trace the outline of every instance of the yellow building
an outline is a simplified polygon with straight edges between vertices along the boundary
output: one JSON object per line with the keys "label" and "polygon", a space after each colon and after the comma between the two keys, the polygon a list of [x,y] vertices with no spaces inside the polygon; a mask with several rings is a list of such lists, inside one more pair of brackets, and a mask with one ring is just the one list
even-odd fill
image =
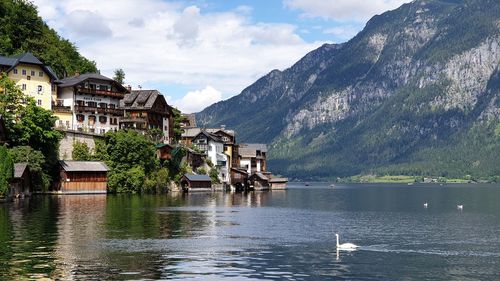
{"label": "yellow building", "polygon": [[18,56],[12,57],[6,57],[0,56],[0,72],[5,72],[11,80],[13,80],[20,89],[27,95],[33,97],[38,106],[48,110],[52,110],[52,96],[55,96],[57,88],[54,83],[57,79],[57,77],[50,67],[46,66],[31,53],[25,53]]}

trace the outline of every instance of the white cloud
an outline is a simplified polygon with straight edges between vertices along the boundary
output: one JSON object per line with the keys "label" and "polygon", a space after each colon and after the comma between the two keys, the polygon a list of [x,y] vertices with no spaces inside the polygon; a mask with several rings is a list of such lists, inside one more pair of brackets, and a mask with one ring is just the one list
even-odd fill
{"label": "white cloud", "polygon": [[102,17],[98,12],[94,12],[86,10],[76,10],[69,13],[66,19],[66,26],[73,35],[82,38],[100,38],[100,39],[112,36],[112,32]]}
{"label": "white cloud", "polygon": [[411,2],[411,0],[332,0],[284,0],[284,5],[289,8],[294,9],[298,9],[304,11],[303,16],[310,17],[317,17],[327,19],[331,19],[339,21],[355,21],[364,22],[374,15],[390,10],[394,9],[405,3]]}
{"label": "white cloud", "polygon": [[[102,74],[112,77],[114,69],[121,68],[125,70],[127,83],[133,86],[141,85],[145,88],[151,88],[155,85],[182,85],[187,88],[202,89],[209,85],[221,92],[225,98],[236,94],[272,69],[283,69],[290,66],[308,52],[320,46],[323,42],[306,43],[300,36],[299,32],[294,25],[275,23],[254,23],[251,18],[252,8],[243,6],[226,12],[204,12],[201,6],[183,6],[181,2],[168,2],[161,0],[115,0],[34,0],[34,4],[40,7],[52,7],[52,9],[40,8],[40,14],[49,25],[57,30],[60,34],[76,44],[80,52],[86,57],[95,61]],[[76,13],[83,17],[86,21],[74,21],[72,16]],[[84,38],[85,34],[101,35],[101,38]],[[167,88],[164,94],[174,96]]]}
{"label": "white cloud", "polygon": [[221,100],[222,98],[222,93],[209,85],[204,88],[205,89],[193,91],[188,92],[182,99],[178,100],[171,101],[169,100],[172,104],[183,112],[187,113],[191,113],[198,112],[208,106]]}

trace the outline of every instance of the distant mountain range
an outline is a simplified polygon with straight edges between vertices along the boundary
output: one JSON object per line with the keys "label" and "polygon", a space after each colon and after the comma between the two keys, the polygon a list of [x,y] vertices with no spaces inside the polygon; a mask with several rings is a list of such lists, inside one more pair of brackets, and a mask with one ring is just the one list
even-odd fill
{"label": "distant mountain range", "polygon": [[198,124],[202,126],[217,126],[223,124],[236,130],[240,142],[262,142],[270,145],[269,168],[292,178],[323,179],[363,174],[393,174],[462,177],[466,175],[483,178],[500,175],[500,2],[496,0],[416,0],[397,9],[373,17],[356,37],[343,44],[326,44],[311,52],[285,71],[273,70],[231,99],[214,104],[196,115]]}

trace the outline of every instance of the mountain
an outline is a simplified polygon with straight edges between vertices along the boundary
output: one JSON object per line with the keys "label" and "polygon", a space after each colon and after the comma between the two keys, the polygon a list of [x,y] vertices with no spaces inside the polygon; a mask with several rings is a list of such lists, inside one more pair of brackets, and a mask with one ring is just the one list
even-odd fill
{"label": "mountain", "polygon": [[36,8],[30,1],[22,0],[0,0],[0,55],[7,56],[16,55],[27,52],[31,52],[44,63],[52,68],[60,78],[72,75],[76,72],[84,73],[97,71],[95,62],[91,61],[80,55],[76,47],[70,42],[60,37],[53,29],[49,28],[39,16]]}
{"label": "mountain", "polygon": [[373,17],[362,31],[349,41],[342,44],[326,44],[308,54],[290,68],[283,71],[274,70],[245,89],[238,95],[228,100],[217,103],[195,115],[200,126],[217,126],[223,124],[236,130],[241,142],[263,142],[270,145],[269,168],[292,178],[323,179],[364,174],[412,175],[458,177],[468,176],[485,178],[500,175],[500,2],[492,0],[416,0],[397,9]]}

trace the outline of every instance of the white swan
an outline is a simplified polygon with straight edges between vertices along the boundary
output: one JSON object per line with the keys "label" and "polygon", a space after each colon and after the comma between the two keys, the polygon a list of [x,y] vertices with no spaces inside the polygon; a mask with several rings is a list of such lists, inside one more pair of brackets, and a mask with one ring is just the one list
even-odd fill
{"label": "white swan", "polygon": [[457,209],[459,210],[463,210],[463,205],[457,205]]}
{"label": "white swan", "polygon": [[336,244],[337,250],[341,250],[352,251],[356,250],[359,246],[356,245],[351,243],[347,243],[339,244],[339,234],[335,234],[336,238]]}
{"label": "white swan", "polygon": [[428,208],[428,203],[426,202],[423,204],[424,208]]}

